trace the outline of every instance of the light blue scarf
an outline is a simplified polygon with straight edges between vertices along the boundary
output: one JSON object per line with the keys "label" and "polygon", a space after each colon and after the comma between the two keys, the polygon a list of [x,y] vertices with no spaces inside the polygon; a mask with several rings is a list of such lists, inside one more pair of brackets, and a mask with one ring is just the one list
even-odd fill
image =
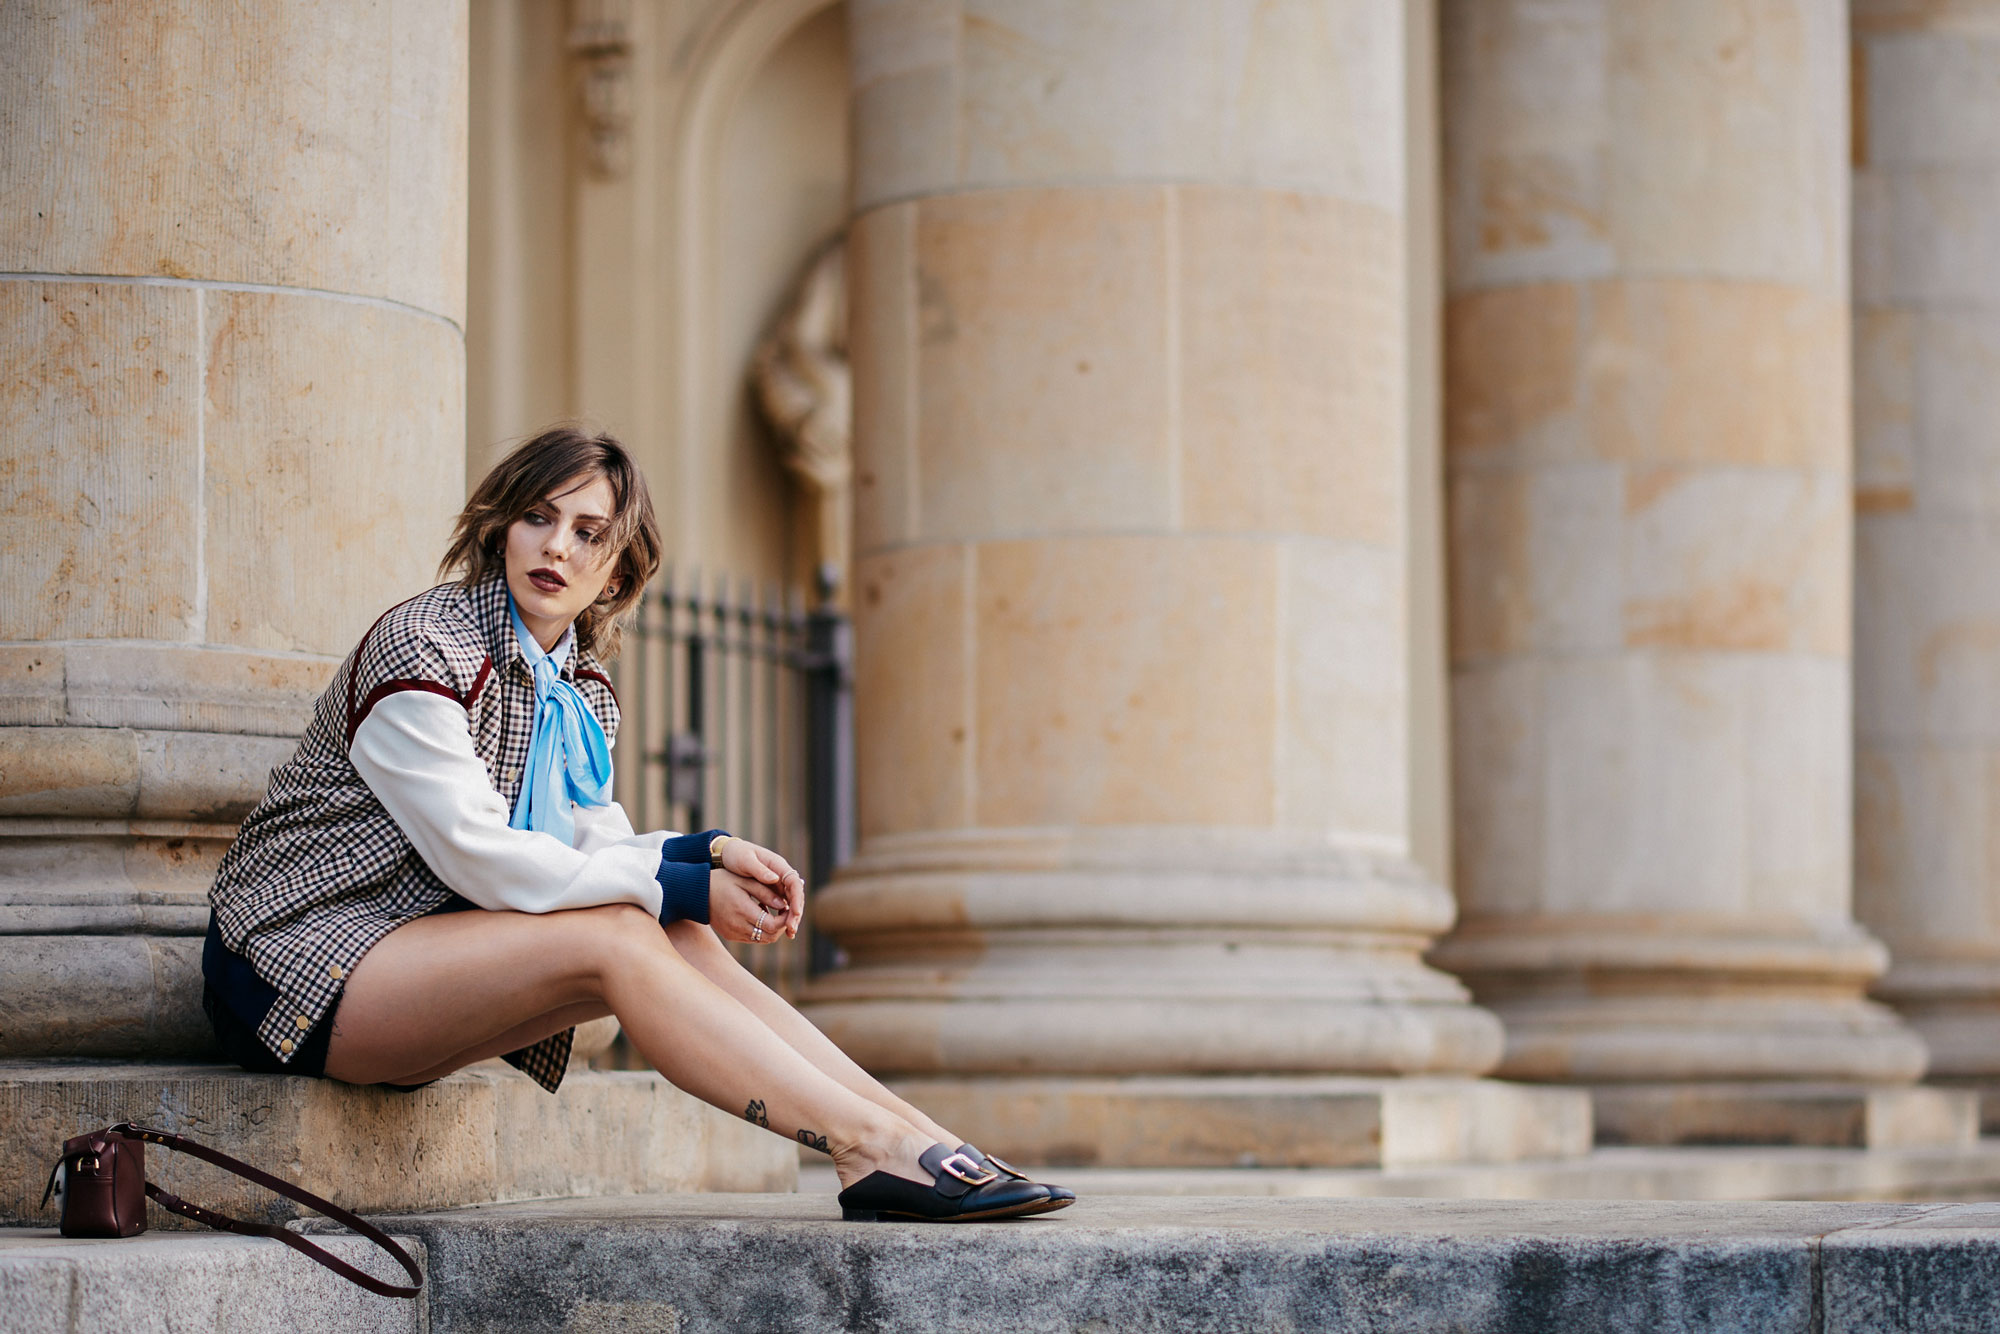
{"label": "light blue scarf", "polygon": [[574,632],[566,634],[554,651],[544,652],[525,626],[510,596],[509,611],[520,648],[532,670],[536,701],[523,780],[510,823],[513,828],[545,832],[574,847],[573,803],[596,808],[610,804],[613,770],[605,731],[578,690],[559,675],[574,646]]}

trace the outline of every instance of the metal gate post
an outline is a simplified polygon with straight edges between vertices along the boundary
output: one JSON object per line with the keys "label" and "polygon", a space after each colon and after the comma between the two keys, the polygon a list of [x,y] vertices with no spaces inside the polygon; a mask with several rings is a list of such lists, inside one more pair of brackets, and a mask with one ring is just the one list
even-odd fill
{"label": "metal gate post", "polygon": [[[818,581],[818,606],[808,615],[806,651],[808,817],[811,847],[808,883],[816,891],[829,882],[835,869],[851,858],[856,831],[853,702],[853,634],[851,621],[832,603],[837,584],[831,566],[821,566]],[[834,966],[836,950],[830,937],[814,932],[811,970],[817,974]]]}

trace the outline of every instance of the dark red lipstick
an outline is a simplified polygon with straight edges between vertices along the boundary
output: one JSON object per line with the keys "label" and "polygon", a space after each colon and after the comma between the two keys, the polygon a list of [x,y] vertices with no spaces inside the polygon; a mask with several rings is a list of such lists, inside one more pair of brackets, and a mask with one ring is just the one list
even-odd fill
{"label": "dark red lipstick", "polygon": [[554,594],[561,591],[567,586],[567,582],[559,573],[545,567],[529,571],[527,575],[529,582],[542,592]]}

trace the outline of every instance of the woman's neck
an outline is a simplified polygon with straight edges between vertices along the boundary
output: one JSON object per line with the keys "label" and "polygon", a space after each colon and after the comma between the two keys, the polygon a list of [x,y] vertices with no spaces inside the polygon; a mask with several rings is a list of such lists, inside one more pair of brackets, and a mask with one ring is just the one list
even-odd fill
{"label": "woman's neck", "polygon": [[544,653],[552,651],[569,629],[573,621],[533,616],[517,607],[517,611],[525,627]]}

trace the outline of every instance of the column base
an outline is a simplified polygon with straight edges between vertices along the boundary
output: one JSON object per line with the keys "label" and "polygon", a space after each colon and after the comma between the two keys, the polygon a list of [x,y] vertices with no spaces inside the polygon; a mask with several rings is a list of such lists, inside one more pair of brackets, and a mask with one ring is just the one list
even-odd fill
{"label": "column base", "polygon": [[984,831],[877,838],[817,900],[818,926],[846,948],[849,966],[813,979],[801,1007],[849,1056],[878,1076],[943,1079],[1042,1076],[1478,1076],[1490,1070],[1503,1048],[1501,1025],[1453,978],[1423,964],[1419,954],[1451,922],[1451,897],[1394,850],[1337,846],[1324,839],[1263,833],[1163,828],[1138,830]]}
{"label": "column base", "polygon": [[1966,952],[1946,955],[1932,941],[1899,942],[1889,971],[1873,986],[1874,997],[1891,1006],[1925,1042],[1931,1056],[1926,1074],[1934,1080],[1982,1080],[2000,1084],[2000,960]]}
{"label": "column base", "polygon": [[1808,1083],[1871,1086],[1910,1084],[1923,1075],[1928,1057],[1924,1040],[1888,1007],[1866,997],[1865,989],[1882,971],[1888,955],[1881,945],[1852,924],[1674,918],[1651,920],[1487,917],[1467,920],[1429,954],[1429,961],[1461,978],[1506,1027],[1506,1051],[1494,1074],[1507,1078],[1592,1085]]}
{"label": "column base", "polygon": [[1979,1130],[1982,1135],[2000,1135],[2000,1078],[1963,1078],[1941,1077],[1926,1081],[1928,1086],[1955,1092],[1969,1093],[1979,1101]]}
{"label": "column base", "polygon": [[1865,1149],[1966,1148],[1976,1144],[1980,1131],[1980,1097],[1970,1091],[1923,1086],[1882,1087],[1853,1084],[1768,1083],[1679,1083],[1600,1085],[1592,1089],[1597,1143],[1605,1145],[1687,1146],[1712,1145],[1773,1145]]}
{"label": "column base", "polygon": [[44,1057],[208,1059],[218,1054],[201,1003],[200,956],[209,916],[208,889],[236,827],[230,824],[159,820],[0,819],[0,1016],[0,1059]]}
{"label": "column base", "polygon": [[1307,1077],[1143,1077],[1112,1079],[1045,1077],[902,1080],[890,1086],[954,1132],[1003,1157],[1035,1165],[1149,1168],[1370,1168],[1492,1163],[1571,1158],[1588,1153],[1592,1144],[1591,1105],[1586,1091],[1464,1078]]}
{"label": "column base", "polygon": [[[123,1120],[178,1131],[366,1215],[535,1198],[696,1191],[789,1191],[797,1187],[796,1145],[682,1094],[655,1074],[573,1069],[554,1097],[499,1062],[483,1063],[410,1094],[293,1077],[257,1075],[218,1065],[153,1065],[50,1061],[0,1061],[0,1224],[52,1225],[54,1206],[39,1208],[40,1192],[65,1138]],[[148,1153],[149,1178],[204,1207],[256,1218],[283,1219],[297,1214],[291,1203],[183,1155],[155,1149]],[[175,1216],[151,1210],[152,1227],[184,1226]]]}

